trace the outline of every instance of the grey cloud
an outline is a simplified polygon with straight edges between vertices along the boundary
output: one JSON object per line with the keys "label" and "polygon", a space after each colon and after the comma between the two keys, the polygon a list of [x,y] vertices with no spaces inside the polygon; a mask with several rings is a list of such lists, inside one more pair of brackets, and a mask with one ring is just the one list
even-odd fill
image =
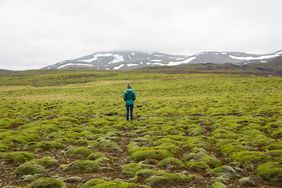
{"label": "grey cloud", "polygon": [[282,27],[278,19],[282,17],[282,1],[277,0],[172,0],[45,0],[0,0],[0,68],[19,69],[26,69],[39,68],[66,59],[74,58],[98,51],[123,50],[157,51],[174,54],[183,54],[187,55],[206,50],[237,51],[242,51],[250,53],[267,53],[282,49]]}

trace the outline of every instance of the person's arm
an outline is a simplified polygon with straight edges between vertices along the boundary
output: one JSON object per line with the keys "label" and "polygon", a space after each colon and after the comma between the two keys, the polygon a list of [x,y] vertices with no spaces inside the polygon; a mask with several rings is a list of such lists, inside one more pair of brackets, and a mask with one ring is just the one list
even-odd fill
{"label": "person's arm", "polygon": [[137,100],[136,99],[136,95],[134,91],[133,93],[133,101]]}
{"label": "person's arm", "polygon": [[126,101],[127,100],[126,95],[126,93],[124,93],[123,96],[124,101]]}

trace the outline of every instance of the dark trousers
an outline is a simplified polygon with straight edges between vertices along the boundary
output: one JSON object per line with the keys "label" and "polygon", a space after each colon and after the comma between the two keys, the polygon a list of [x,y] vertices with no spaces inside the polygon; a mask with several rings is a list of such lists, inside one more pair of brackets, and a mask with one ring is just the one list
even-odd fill
{"label": "dark trousers", "polygon": [[129,120],[129,116],[132,121],[133,119],[133,105],[126,105],[126,119]]}

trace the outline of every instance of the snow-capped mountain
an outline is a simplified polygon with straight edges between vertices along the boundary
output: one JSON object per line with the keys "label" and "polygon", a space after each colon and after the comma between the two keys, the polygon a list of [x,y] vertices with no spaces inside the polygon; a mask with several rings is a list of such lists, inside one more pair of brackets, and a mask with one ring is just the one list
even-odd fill
{"label": "snow-capped mountain", "polygon": [[148,52],[126,51],[115,51],[113,52],[100,52],[78,58],[77,59],[67,60],[42,68],[45,69],[59,69],[82,68],[98,69],[107,70],[124,70],[140,68],[148,66],[173,66],[183,64],[191,64],[208,63],[221,64],[225,63],[240,64],[246,64],[251,63],[260,62],[264,63],[277,57],[282,56],[282,51],[278,51],[274,53],[261,55],[250,54],[239,52],[218,52],[214,51],[206,52],[199,53],[191,56],[175,55],[170,55],[162,53]]}

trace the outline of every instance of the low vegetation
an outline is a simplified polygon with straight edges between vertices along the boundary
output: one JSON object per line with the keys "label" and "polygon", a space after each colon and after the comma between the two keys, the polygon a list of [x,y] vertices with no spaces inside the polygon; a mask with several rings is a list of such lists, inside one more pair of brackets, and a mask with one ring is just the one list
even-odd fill
{"label": "low vegetation", "polygon": [[[208,74],[161,74],[137,72],[106,72],[79,70],[71,71],[43,71],[11,72],[0,76],[0,187],[11,186],[27,188],[61,188],[65,187],[100,188],[131,188],[203,187],[223,188],[228,187],[279,187],[282,179],[282,118],[282,86],[280,77],[267,77],[248,75]],[[131,83],[137,94],[137,100],[135,106],[135,121],[126,122],[124,115],[125,111],[122,93],[127,83]]]}

